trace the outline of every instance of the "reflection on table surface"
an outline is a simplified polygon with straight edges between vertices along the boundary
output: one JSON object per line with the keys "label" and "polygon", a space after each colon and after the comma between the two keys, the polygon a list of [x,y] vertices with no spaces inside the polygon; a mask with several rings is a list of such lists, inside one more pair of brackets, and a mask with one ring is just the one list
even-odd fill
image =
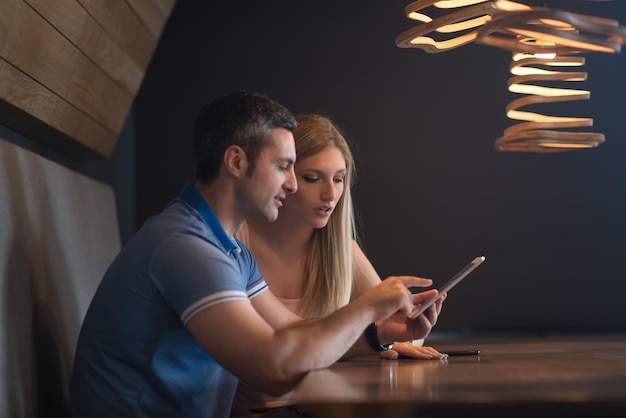
{"label": "reflection on table surface", "polygon": [[439,351],[466,349],[480,349],[480,356],[451,357],[447,360],[382,360],[374,354],[340,362],[331,367],[309,373],[292,394],[291,400],[309,416],[326,418],[360,416],[393,417],[466,415],[475,411],[477,416],[527,416],[532,413],[548,412],[553,416],[626,416],[626,335],[561,335],[557,336],[485,336],[479,337],[445,336],[428,342]]}

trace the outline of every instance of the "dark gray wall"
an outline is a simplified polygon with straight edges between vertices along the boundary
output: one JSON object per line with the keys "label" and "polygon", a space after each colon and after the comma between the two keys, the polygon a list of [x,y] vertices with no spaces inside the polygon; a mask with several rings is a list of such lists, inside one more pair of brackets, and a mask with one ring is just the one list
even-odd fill
{"label": "dark gray wall", "polygon": [[[476,255],[485,254],[488,261],[449,294],[437,331],[482,330],[599,331],[626,330],[626,272],[626,179],[624,126],[626,114],[624,110],[626,55],[589,54],[584,69],[590,77],[581,87],[592,90],[592,99],[564,108],[595,119],[595,131],[605,133],[607,142],[596,149],[557,154],[507,153],[494,151],[494,142],[512,122],[504,117],[506,104],[514,98],[506,89],[510,52],[474,44],[440,54],[396,48],[393,38],[415,25],[402,13],[409,0],[219,1],[178,0],[136,102],[136,225],[161,209],[193,175],[190,154],[191,125],[198,109],[206,102],[233,89],[247,89],[265,93],[295,111],[320,112],[331,116],[354,142],[359,174],[355,195],[368,254],[381,275],[414,274],[430,277],[442,283]],[[626,24],[626,2],[561,1],[544,2],[551,7],[615,18]]]}

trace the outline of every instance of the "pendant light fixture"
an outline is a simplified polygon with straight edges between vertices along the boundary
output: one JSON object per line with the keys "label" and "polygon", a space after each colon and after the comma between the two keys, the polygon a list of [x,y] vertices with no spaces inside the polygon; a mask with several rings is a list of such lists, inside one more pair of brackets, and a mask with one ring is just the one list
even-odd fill
{"label": "pendant light fixture", "polygon": [[506,129],[503,136],[497,139],[495,145],[497,150],[510,151],[554,152],[596,147],[605,141],[604,134],[582,131],[574,132],[571,128],[584,128],[593,126],[593,118],[584,117],[550,116],[543,114],[518,110],[522,107],[560,102],[586,100],[590,99],[590,91],[567,88],[558,88],[538,85],[534,82],[559,83],[583,82],[587,79],[587,72],[556,71],[547,68],[579,66],[584,65],[584,58],[572,55],[588,52],[618,53],[626,37],[626,33],[617,21],[544,8],[533,8],[529,10],[497,14],[492,20],[481,27],[477,34],[476,42],[483,44],[512,50],[513,56],[510,70],[513,75],[508,82],[509,91],[526,96],[513,100],[507,107],[507,117],[524,122]]}
{"label": "pendant light fixture", "polygon": [[522,52],[515,52],[510,67],[512,76],[508,82],[509,91],[525,96],[512,101],[507,107],[507,117],[521,122],[506,129],[503,136],[497,139],[495,145],[498,151],[517,151],[554,152],[595,147],[604,142],[604,135],[599,133],[565,131],[561,130],[593,126],[593,119],[585,117],[552,116],[520,109],[529,106],[538,106],[554,103],[570,101],[589,100],[590,91],[560,87],[552,87],[556,83],[584,82],[588,76],[586,72],[563,70],[584,65],[585,57],[561,56],[554,54],[530,54]]}
{"label": "pendant light fixture", "polygon": [[[505,0],[492,1],[480,0],[418,0],[406,6],[404,10],[407,18],[423,23],[396,36],[396,46],[403,48],[419,48],[430,53],[443,52],[473,42],[476,38],[478,29],[491,20],[491,16],[503,12],[530,10],[530,7],[516,2]],[[441,11],[450,11],[442,16]],[[433,18],[436,13],[441,16]],[[426,36],[433,33],[432,37]]]}
{"label": "pendant light fixture", "polygon": [[584,58],[576,55],[591,52],[618,53],[626,40],[626,29],[615,20],[578,14],[544,7],[532,7],[519,2],[504,0],[487,1],[473,0],[418,0],[405,7],[406,16],[423,24],[402,33],[396,39],[396,46],[403,48],[419,48],[429,53],[443,52],[472,42],[512,50],[513,58],[510,68],[512,75],[508,82],[509,91],[526,96],[513,100],[507,107],[507,117],[522,122],[505,130],[504,135],[496,141],[496,149],[502,151],[552,152],[595,147],[604,142],[604,135],[599,133],[565,131],[561,130],[593,126],[593,119],[584,117],[551,116],[520,109],[531,106],[569,101],[588,100],[591,92],[585,90],[551,87],[544,84],[579,82],[586,80],[587,72],[565,71],[565,67],[584,66]]}

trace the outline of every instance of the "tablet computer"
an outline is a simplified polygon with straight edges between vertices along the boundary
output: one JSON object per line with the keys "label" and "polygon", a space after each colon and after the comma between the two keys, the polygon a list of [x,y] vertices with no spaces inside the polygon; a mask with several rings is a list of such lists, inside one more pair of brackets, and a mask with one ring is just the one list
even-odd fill
{"label": "tablet computer", "polygon": [[441,287],[437,289],[439,293],[437,297],[431,299],[423,303],[415,310],[409,314],[409,318],[414,319],[422,313],[436,301],[440,298],[442,294],[447,292],[451,289],[477,267],[485,260],[485,256],[479,256],[474,259],[468,264],[460,271]]}

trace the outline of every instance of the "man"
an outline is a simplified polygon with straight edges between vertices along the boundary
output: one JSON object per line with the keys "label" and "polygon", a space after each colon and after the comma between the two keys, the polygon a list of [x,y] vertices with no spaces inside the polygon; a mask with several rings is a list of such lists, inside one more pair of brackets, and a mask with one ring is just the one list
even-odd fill
{"label": "man", "polygon": [[[424,338],[436,321],[441,305],[412,321],[406,318],[416,305],[436,294],[436,289],[413,295],[408,287],[430,285],[430,280],[407,276],[391,277],[353,302],[325,319],[303,321],[288,311],[268,290],[248,249],[233,236],[247,218],[275,221],[286,194],[296,192],[297,185],[293,167],[296,156],[292,132],[296,122],[288,110],[265,96],[246,92],[235,92],[218,99],[204,108],[196,120],[194,146],[197,163],[196,182],[189,186],[158,215],[150,219],[122,250],[105,275],[88,310],[79,338],[72,380],[72,406],[74,418],[121,417],[228,417],[238,378],[266,393],[277,395],[287,392],[310,370],[329,366],[343,356],[364,353],[382,347],[379,342]],[[370,324],[385,320],[384,331]]]}

